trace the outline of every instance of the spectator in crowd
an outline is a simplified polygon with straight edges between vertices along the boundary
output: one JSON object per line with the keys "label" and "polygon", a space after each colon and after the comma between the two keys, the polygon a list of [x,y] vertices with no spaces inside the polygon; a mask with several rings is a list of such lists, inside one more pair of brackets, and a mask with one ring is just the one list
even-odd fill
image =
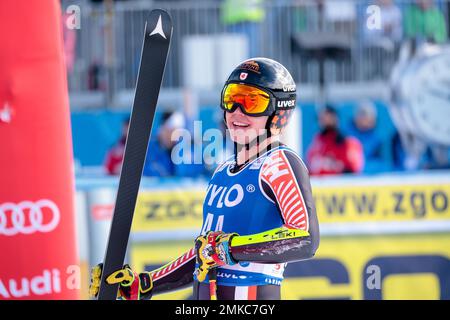
{"label": "spectator in crowd", "polygon": [[[375,4],[380,9],[379,16],[374,15],[373,19],[364,19],[364,38],[366,45],[372,45],[383,48],[387,50],[394,48],[394,46],[398,45],[402,39],[403,30],[402,23],[402,13],[399,7],[395,4],[393,0],[377,0]],[[378,25],[377,21],[372,20],[379,17],[381,18]]]}
{"label": "spectator in crowd", "polygon": [[[362,28],[364,51],[364,56],[371,62],[366,64],[368,75],[371,78],[378,76],[385,78],[389,75],[395,62],[402,38],[403,34],[402,17],[402,13],[399,7],[395,4],[393,0],[377,0],[375,4],[380,10],[378,15],[368,16],[366,11],[362,23]],[[366,10],[369,8],[367,5]]]}
{"label": "spectator in crowd", "polygon": [[148,151],[148,155],[146,158],[143,175],[148,176],[157,176],[162,177],[175,175],[175,166],[171,158],[171,152],[176,142],[171,139],[172,134],[175,130],[184,128],[185,124],[183,115],[179,113],[169,112],[163,112],[161,119],[161,123],[156,136],[152,136],[149,143]]}
{"label": "spectator in crowd", "polygon": [[118,141],[107,153],[106,158],[104,164],[106,171],[109,175],[116,175],[120,174],[124,153],[126,141],[129,125],[129,117],[122,123],[122,130],[121,135]]}
{"label": "spectator in crowd", "polygon": [[385,169],[385,165],[382,156],[382,141],[376,130],[377,118],[377,110],[371,101],[364,101],[358,106],[351,122],[346,131],[347,134],[354,137],[359,140],[363,148],[365,162],[363,171],[367,173],[379,172]]}
{"label": "spectator in crowd", "polygon": [[[195,146],[192,140],[186,144],[192,148],[188,150],[182,150],[183,153],[189,153],[187,158],[190,159],[190,163],[178,163],[174,162],[172,151],[177,144],[182,142],[185,137],[176,140],[173,135],[176,130],[186,129],[186,119],[182,113],[169,111],[163,113],[160,127],[156,136],[151,138],[149,143],[148,152],[145,163],[143,174],[144,176],[163,177],[173,176],[182,177],[196,177],[207,173],[203,163],[198,164],[194,163],[194,158],[193,154]],[[181,156],[177,154],[176,156]]]}
{"label": "spectator in crowd", "polygon": [[307,161],[311,175],[327,175],[347,173],[356,173],[362,171],[364,160],[364,156],[361,144],[358,140],[352,137],[348,137],[343,134],[339,128],[337,110],[328,104],[319,114],[319,121],[321,128],[321,132],[314,137],[313,141],[308,150],[307,155]]}
{"label": "spectator in crowd", "polygon": [[249,52],[249,56],[252,57],[260,56],[261,44],[260,40],[261,34],[261,30],[259,30],[261,22],[265,19],[265,10],[263,6],[264,0],[224,0],[222,5],[221,14],[221,18],[222,22],[226,27],[227,32],[234,33],[239,33],[244,35],[248,38]]}
{"label": "spectator in crowd", "polygon": [[436,43],[443,43],[447,41],[447,33],[445,17],[438,7],[435,5],[434,0],[418,0],[413,4],[406,9],[404,20],[404,28],[406,37],[410,39],[432,41]]}

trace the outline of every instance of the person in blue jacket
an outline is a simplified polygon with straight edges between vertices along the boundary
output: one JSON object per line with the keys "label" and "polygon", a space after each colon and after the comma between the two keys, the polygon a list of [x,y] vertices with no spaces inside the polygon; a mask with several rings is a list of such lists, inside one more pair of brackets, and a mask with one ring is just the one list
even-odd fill
{"label": "person in blue jacket", "polygon": [[[184,163],[183,162],[175,163],[172,160],[173,154],[172,156],[173,149],[180,141],[180,139],[174,139],[173,134],[178,130],[184,130],[186,127],[186,120],[184,115],[180,112],[167,111],[162,114],[161,121],[161,125],[157,131],[157,134],[151,138],[149,142],[148,151],[144,166],[143,173],[144,176],[155,177],[199,177],[207,174],[207,168],[202,164],[198,164],[191,161]],[[195,146],[192,140],[188,145],[192,146],[190,150],[184,150],[184,152],[190,152],[192,156],[193,154]]]}

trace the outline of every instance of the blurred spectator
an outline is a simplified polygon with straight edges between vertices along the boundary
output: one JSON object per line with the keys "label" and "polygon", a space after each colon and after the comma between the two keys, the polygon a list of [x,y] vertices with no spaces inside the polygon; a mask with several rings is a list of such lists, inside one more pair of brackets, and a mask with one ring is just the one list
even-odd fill
{"label": "blurred spectator", "polygon": [[261,34],[260,25],[265,17],[265,10],[263,6],[263,0],[224,0],[221,12],[221,18],[222,22],[226,27],[227,32],[234,33],[240,33],[247,36],[249,48],[249,56],[251,57],[260,56],[261,44],[260,40]]}
{"label": "blurred spectator", "polygon": [[406,38],[427,41],[432,41],[438,43],[444,43],[447,39],[447,35],[446,22],[443,14],[435,4],[433,0],[416,0],[416,2],[408,7],[405,13],[404,22],[404,27]]}
{"label": "blurred spectator", "polygon": [[171,176],[186,177],[196,177],[206,173],[203,163],[203,158],[201,164],[193,164],[194,158],[193,154],[195,147],[191,139],[190,143],[191,149],[182,151],[189,154],[183,154],[188,156],[192,161],[188,163],[175,164],[172,158],[172,152],[174,148],[181,140],[174,140],[172,136],[176,130],[186,129],[186,120],[183,114],[178,112],[164,112],[162,116],[161,125],[156,136],[151,138],[149,143],[148,152],[145,163],[143,174],[144,176],[163,177]]}
{"label": "blurred spectator", "polygon": [[126,140],[128,132],[129,124],[129,119],[126,119],[123,123],[122,128],[122,132],[120,137],[117,143],[108,151],[104,164],[106,171],[110,175],[116,175],[120,174],[120,172],[124,155]]}
{"label": "blurred spectator", "polygon": [[319,121],[321,128],[321,132],[315,136],[312,143],[307,152],[307,161],[311,175],[339,174],[346,173],[354,173],[359,172],[363,169],[364,157],[362,147],[359,141],[352,137],[347,137],[339,130],[337,111],[332,107],[328,105],[319,113]]}
{"label": "blurred spectator", "polygon": [[402,14],[400,8],[395,4],[393,0],[377,0],[375,4],[380,8],[380,15],[381,19],[379,28],[375,25],[371,26],[366,19],[363,20],[364,24],[364,36],[365,44],[383,48],[386,50],[390,50],[402,40],[403,27],[402,26]]}
{"label": "blurred spectator", "polygon": [[402,14],[400,8],[391,0],[377,0],[375,4],[380,8],[380,16],[381,20],[379,24],[372,24],[370,19],[366,19],[367,15],[364,15],[365,19],[362,19],[364,53],[364,57],[368,59],[369,63],[365,64],[367,71],[367,77],[372,78],[379,76],[382,78],[387,78],[391,71],[396,59],[403,33],[402,20]]}
{"label": "blurred spectator", "polygon": [[378,172],[383,170],[385,166],[383,162],[382,153],[382,141],[376,130],[377,118],[377,111],[374,105],[369,101],[364,101],[359,105],[349,126],[346,131],[347,134],[356,138],[362,144],[364,155],[364,162],[365,162],[363,171],[367,173],[372,172]]}
{"label": "blurred spectator", "polygon": [[149,143],[148,151],[148,155],[146,159],[143,174],[146,176],[173,176],[175,173],[175,166],[171,159],[171,153],[172,149],[175,144],[175,141],[171,141],[172,132],[177,129],[181,129],[185,127],[184,117],[178,113],[176,114],[172,112],[164,112],[161,119],[161,125],[156,136],[152,136]]}

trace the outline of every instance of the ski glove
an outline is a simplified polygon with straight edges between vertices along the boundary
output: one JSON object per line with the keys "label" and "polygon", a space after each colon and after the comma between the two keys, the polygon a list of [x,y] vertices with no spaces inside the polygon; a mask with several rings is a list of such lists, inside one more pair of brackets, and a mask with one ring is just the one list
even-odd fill
{"label": "ski glove", "polygon": [[237,263],[232,257],[229,251],[229,248],[232,237],[239,235],[235,233],[228,234],[220,231],[216,232],[209,231],[205,236],[200,236],[196,238],[195,243],[197,266],[195,272],[198,281],[203,283],[209,271],[214,268],[225,265],[233,265]]}
{"label": "ski glove", "polygon": [[[138,274],[131,269],[129,265],[125,265],[122,269],[114,272],[105,279],[108,284],[119,284],[118,299],[124,300],[128,300],[151,299],[153,286],[153,282],[150,273],[146,272]],[[96,298],[99,291],[102,274],[103,264],[99,264],[92,268],[91,275],[91,280],[89,290],[89,296],[92,298]]]}

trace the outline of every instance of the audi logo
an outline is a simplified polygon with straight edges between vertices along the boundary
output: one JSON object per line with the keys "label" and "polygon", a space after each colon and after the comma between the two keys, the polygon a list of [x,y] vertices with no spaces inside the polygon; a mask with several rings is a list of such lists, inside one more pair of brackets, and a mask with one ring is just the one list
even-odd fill
{"label": "audi logo", "polygon": [[47,199],[43,199],[35,202],[24,201],[17,204],[9,202],[0,204],[0,235],[11,236],[18,234],[24,234],[28,235],[37,232],[47,233],[53,231],[58,226],[60,219],[60,213],[58,207],[53,201]]}

